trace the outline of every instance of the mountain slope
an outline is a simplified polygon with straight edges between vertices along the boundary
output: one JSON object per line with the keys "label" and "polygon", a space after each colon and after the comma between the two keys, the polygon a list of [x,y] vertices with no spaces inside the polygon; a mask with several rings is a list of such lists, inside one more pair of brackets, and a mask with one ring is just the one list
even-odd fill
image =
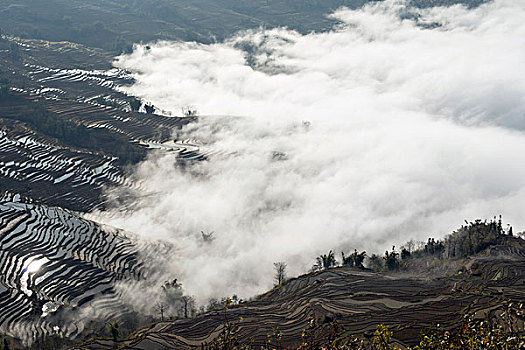
{"label": "mountain slope", "polygon": [[[36,40],[9,39],[0,42],[0,172],[1,190],[30,197],[41,203],[85,212],[103,205],[102,192],[104,188],[120,185],[132,185],[123,179],[125,166],[144,160],[149,149],[164,147],[169,151],[178,152],[182,158],[202,157],[191,145],[173,144],[169,147],[161,146],[165,142],[170,140],[174,131],[194,120],[193,118],[169,117],[151,113],[144,113],[130,110],[130,102],[136,99],[119,91],[119,87],[130,83],[133,79],[125,72],[111,67],[110,57],[100,51],[69,43],[52,43]],[[17,48],[16,58],[12,53],[13,48]]]}
{"label": "mountain slope", "polygon": [[[302,341],[301,334],[303,329],[309,329],[312,322],[319,324],[320,336],[329,331],[330,323],[335,320],[347,333],[362,337],[365,332],[374,330],[381,322],[393,329],[394,339],[400,344],[413,345],[418,341],[421,331],[435,324],[442,324],[445,328],[458,327],[465,313],[474,313],[482,318],[497,314],[503,305],[502,301],[507,299],[519,302],[525,300],[525,243],[520,239],[516,239],[517,246],[493,246],[482,254],[475,257],[453,262],[452,268],[458,264],[462,267],[454,275],[431,278],[416,277],[403,274],[382,274],[345,267],[336,268],[295,278],[284,285],[261,296],[260,300],[241,304],[226,310],[213,311],[193,319],[183,319],[157,323],[139,330],[130,338],[118,345],[126,349],[169,349],[193,347],[200,347],[202,343],[209,343],[219,336],[226,323],[234,324],[234,330],[241,344],[265,345],[268,336],[278,329],[282,335],[282,345],[287,348],[296,348]],[[75,349],[103,349],[113,345],[112,340],[94,340]],[[450,263],[442,260],[442,264]]]}
{"label": "mountain slope", "polygon": [[[117,230],[101,226],[60,208],[37,205],[25,202],[18,196],[6,196],[0,198],[0,329],[3,333],[28,341],[45,335],[56,334],[72,338],[83,332],[89,319],[68,317],[68,311],[82,312],[80,308],[84,308],[84,315],[92,314],[103,319],[121,317],[129,312],[120,301],[113,285],[118,281],[141,278],[141,263],[138,258],[138,248],[133,240]],[[59,308],[63,312],[54,314]]]}

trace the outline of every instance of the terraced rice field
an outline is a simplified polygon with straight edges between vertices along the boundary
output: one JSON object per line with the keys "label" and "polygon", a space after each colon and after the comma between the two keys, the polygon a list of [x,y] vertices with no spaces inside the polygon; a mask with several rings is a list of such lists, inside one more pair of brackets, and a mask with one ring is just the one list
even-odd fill
{"label": "terraced rice field", "polygon": [[[264,345],[268,334],[273,334],[273,329],[278,328],[283,334],[282,342],[284,347],[295,348],[301,341],[301,331],[309,328],[309,323],[314,320],[323,326],[323,322],[335,320],[349,333],[363,336],[364,332],[374,330],[379,323],[384,323],[392,329],[396,340],[400,344],[415,344],[422,330],[437,323],[450,327],[459,325],[465,312],[473,312],[478,316],[495,315],[505,299],[525,301],[525,248],[493,247],[488,257],[478,257],[467,262],[463,273],[452,276],[428,279],[406,277],[400,274],[386,275],[344,267],[298,277],[262,296],[261,300],[238,305],[226,310],[211,312],[196,318],[162,322],[141,329],[127,341],[119,344],[127,349],[169,349],[198,347],[215,339],[220,333],[226,322],[234,322],[239,341],[248,343],[252,339],[255,345]],[[113,343],[107,340],[95,340],[76,349],[102,349],[111,347]],[[327,322],[325,329],[330,327]]]}
{"label": "terraced rice field", "polygon": [[158,115],[124,111],[91,103],[83,103],[59,100],[44,100],[46,107],[51,111],[56,113],[60,116],[66,118],[70,118],[91,128],[106,128],[113,132],[119,133],[128,136],[131,141],[139,142],[143,141],[164,142],[169,140],[172,135],[174,130],[180,128],[192,120],[188,118],[166,117]]}
{"label": "terraced rice field", "polygon": [[40,193],[46,191],[48,195],[43,198],[36,197],[51,205],[60,205],[64,203],[75,203],[74,207],[89,209],[96,207],[100,201],[98,197],[103,186],[125,184],[125,180],[120,170],[115,163],[115,159],[86,152],[70,150],[66,148],[54,146],[39,140],[32,134],[8,135],[0,130],[0,177],[5,185],[16,182],[32,189],[40,189]]}
{"label": "terraced rice field", "polygon": [[[0,104],[0,126],[6,123],[7,128],[0,132],[0,177],[3,191],[11,191],[34,199],[41,203],[85,212],[104,205],[103,189],[115,186],[134,186],[125,180],[125,175],[119,159],[111,153],[115,141],[120,149],[125,149],[124,143],[146,150],[153,150],[176,153],[180,160],[202,160],[212,153],[191,140],[172,140],[174,132],[189,123],[195,121],[195,117],[175,117],[130,111],[128,102],[130,98],[121,91],[121,87],[131,84],[133,80],[125,71],[111,67],[111,58],[100,51],[69,43],[52,43],[43,41],[18,39],[18,44],[24,53],[23,62],[3,60],[8,69],[17,72],[14,82],[23,87],[14,87],[12,92],[23,98],[15,103]],[[13,123],[20,115],[33,113],[34,108],[43,108],[58,118],[89,128],[96,133],[105,132],[98,143],[108,142],[105,153],[95,149],[76,148],[64,144],[59,140],[48,137],[22,123]],[[112,140],[106,135],[115,135]]]}
{"label": "terraced rice field", "polygon": [[[131,97],[121,92],[121,87],[132,82],[132,78],[125,72],[111,67],[111,58],[99,51],[68,43],[52,43],[33,40],[17,40],[24,57],[22,61],[12,61],[0,55],[0,63],[9,71],[14,71],[12,93],[17,97],[0,103],[0,257],[0,330],[19,339],[31,340],[44,335],[59,334],[72,339],[84,331],[90,316],[102,322],[123,317],[130,314],[115,289],[116,281],[140,279],[144,274],[138,253],[148,249],[116,229],[104,228],[79,216],[76,212],[87,212],[105,205],[104,189],[116,187],[140,188],[128,180],[122,162],[112,153],[116,147],[127,152],[132,144],[131,151],[142,150],[173,153],[182,161],[203,160],[213,151],[201,148],[195,140],[173,140],[174,131],[196,120],[191,118],[131,112],[128,103]],[[84,126],[92,133],[85,147],[71,145],[51,130],[39,127],[40,119],[27,117],[37,112],[44,118],[65,121],[70,124],[55,123],[60,127]]]}
{"label": "terraced rice field", "polygon": [[65,317],[61,318],[49,313],[59,308],[93,310],[103,319],[119,317],[128,312],[121,303],[113,287],[116,281],[124,279],[136,279],[141,277],[141,265],[137,258],[137,248],[133,241],[118,230],[103,228],[92,222],[83,219],[64,209],[31,204],[19,200],[19,196],[8,195],[0,200],[0,329],[8,334],[15,335],[23,339],[30,339],[46,334],[59,334],[72,337],[83,331],[85,324],[83,318],[69,320]]}

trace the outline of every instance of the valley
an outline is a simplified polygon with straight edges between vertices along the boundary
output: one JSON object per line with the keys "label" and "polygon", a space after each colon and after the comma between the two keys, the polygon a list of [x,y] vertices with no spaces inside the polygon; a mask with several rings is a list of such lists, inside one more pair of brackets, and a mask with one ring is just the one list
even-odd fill
{"label": "valley", "polygon": [[[519,72],[501,74],[501,79],[473,80],[478,90],[455,78],[472,65],[465,77],[485,76],[484,45],[474,41],[478,17],[494,24],[521,6],[512,0],[415,0],[411,2],[350,0],[176,1],[88,0],[0,1],[0,349],[382,349],[436,349],[424,335],[437,330],[442,343],[460,335],[489,324],[493,333],[518,350],[524,348],[525,246],[520,203],[523,189],[519,147],[523,136],[519,125],[523,89],[510,83]],[[449,31],[479,51],[465,58],[446,42]],[[499,209],[518,221],[516,231],[495,216],[493,220],[472,219],[478,213],[490,217]],[[444,57],[419,52],[428,42],[444,45]],[[407,65],[392,47],[400,47],[415,59]],[[504,66],[503,50],[495,50],[494,67]],[[508,47],[521,47],[518,33],[507,43]],[[503,36],[504,23],[492,33],[487,38]],[[271,264],[281,272],[272,285]],[[201,103],[215,114],[197,113]],[[145,89],[136,97],[131,92],[138,87]],[[454,28],[454,18],[465,18]]]}

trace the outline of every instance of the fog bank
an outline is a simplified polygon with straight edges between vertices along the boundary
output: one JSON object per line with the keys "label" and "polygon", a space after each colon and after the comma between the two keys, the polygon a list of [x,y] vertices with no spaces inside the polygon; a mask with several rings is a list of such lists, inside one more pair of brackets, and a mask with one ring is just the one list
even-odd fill
{"label": "fog bank", "polygon": [[[211,45],[165,42],[136,47],[133,54],[120,57],[115,65],[132,71],[137,83],[127,91],[154,103],[157,107],[179,113],[182,106],[195,105],[202,115],[199,122],[179,132],[173,137],[198,139],[200,144],[217,152],[206,161],[177,166],[175,154],[157,153],[137,168],[133,176],[141,182],[143,195],[131,212],[124,214],[117,210],[94,214],[97,220],[134,232],[147,239],[163,239],[176,245],[163,267],[180,280],[189,294],[197,295],[199,300],[236,293],[245,298],[272,287],[272,262],[287,261],[290,275],[307,272],[320,252],[360,249],[377,253],[412,238],[440,237],[461,225],[463,219],[488,218],[501,213],[519,231],[525,227],[524,207],[525,201],[525,79],[525,4],[520,0],[497,0],[474,9],[458,6],[420,10],[411,9],[401,1],[386,1],[355,10],[342,9],[332,14],[345,24],[330,32],[304,35],[284,29],[244,32],[225,42]],[[213,240],[204,241],[201,233],[214,231]]]}

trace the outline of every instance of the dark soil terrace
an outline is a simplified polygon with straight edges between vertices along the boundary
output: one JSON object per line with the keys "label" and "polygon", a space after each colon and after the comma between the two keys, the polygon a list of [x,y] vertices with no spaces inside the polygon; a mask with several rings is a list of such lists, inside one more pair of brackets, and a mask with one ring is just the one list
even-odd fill
{"label": "dark soil terrace", "polygon": [[[210,343],[220,332],[226,322],[233,322],[241,343],[253,340],[255,345],[264,345],[267,334],[272,334],[275,327],[283,333],[282,345],[291,348],[300,344],[302,330],[307,328],[312,319],[320,323],[335,319],[348,333],[362,336],[365,331],[373,331],[380,322],[389,326],[399,344],[412,345],[418,342],[421,331],[433,325],[440,324],[452,329],[460,324],[465,313],[474,313],[482,319],[496,314],[504,300],[525,301],[525,247],[499,247],[495,246],[477,257],[461,261],[462,270],[454,275],[431,278],[407,278],[400,274],[380,274],[353,268],[341,267],[298,277],[261,296],[260,300],[234,306],[229,309],[210,312],[196,318],[162,322],[143,328],[117,346],[126,349],[171,349],[198,347],[203,343]],[[75,349],[102,349],[114,345],[110,340],[94,340]]]}

